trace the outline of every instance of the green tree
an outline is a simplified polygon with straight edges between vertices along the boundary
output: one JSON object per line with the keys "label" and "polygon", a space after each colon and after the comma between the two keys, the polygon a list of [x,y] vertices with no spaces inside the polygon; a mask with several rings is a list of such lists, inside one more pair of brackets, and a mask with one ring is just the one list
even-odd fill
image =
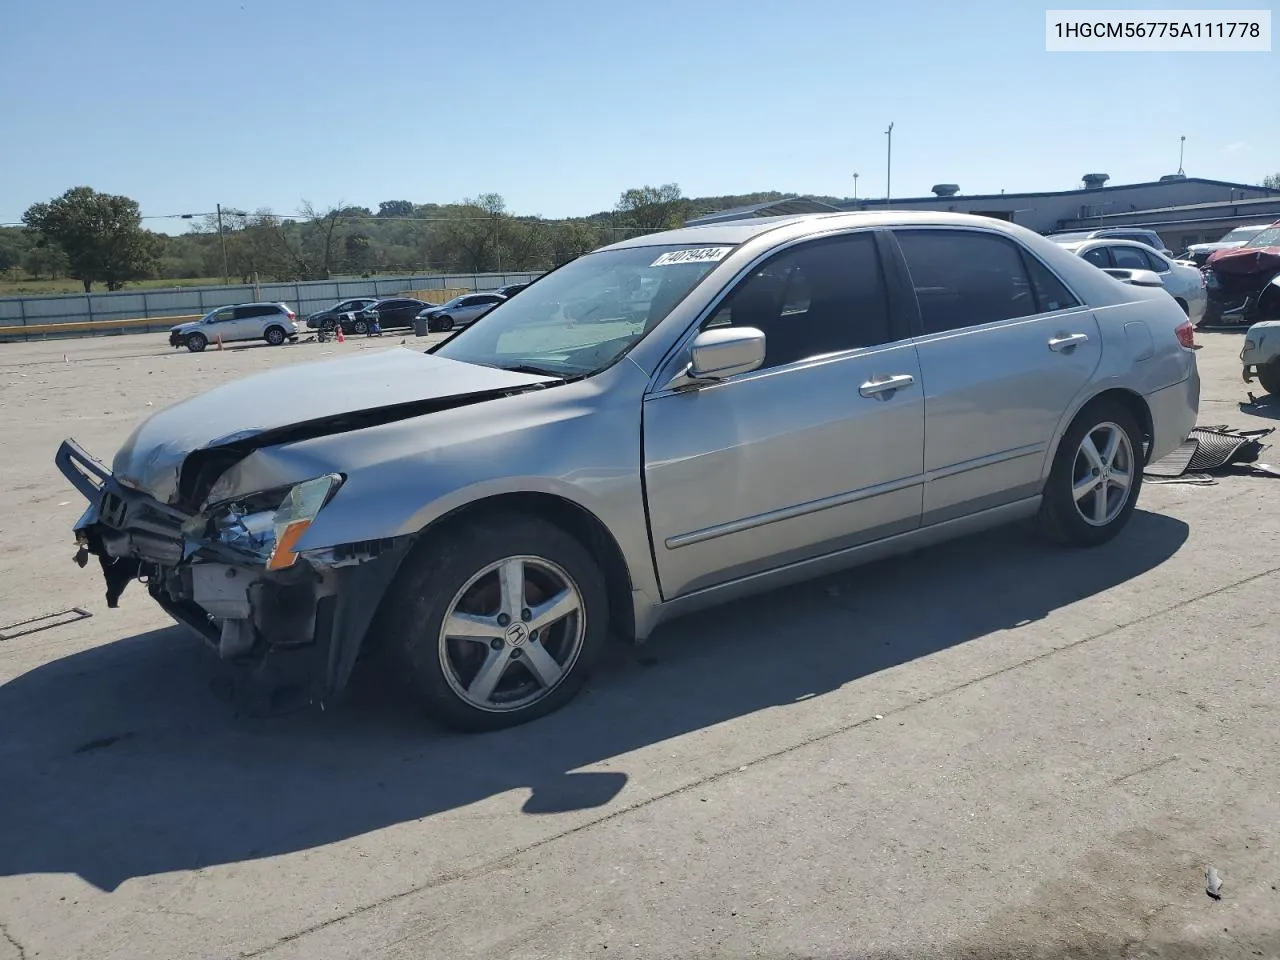
{"label": "green tree", "polygon": [[1261,185],[1265,188],[1277,190],[1280,190],[1280,172],[1278,172],[1264,177]]}
{"label": "green tree", "polygon": [[686,217],[690,203],[683,196],[678,184],[670,183],[656,187],[647,185],[626,190],[621,195],[615,209],[623,225],[641,230],[656,231],[680,226]]}
{"label": "green tree", "polygon": [[382,218],[397,218],[410,217],[414,215],[414,206],[411,201],[402,200],[380,201],[377,217]]}
{"label": "green tree", "polygon": [[119,290],[127,280],[146,278],[155,269],[161,243],[159,236],[142,228],[138,203],[128,197],[99,193],[88,187],[73,187],[51,202],[34,204],[23,214],[23,221],[29,230],[59,247],[67,257],[70,275],[83,283],[85,292],[90,292],[95,281],[105,283],[109,290]]}

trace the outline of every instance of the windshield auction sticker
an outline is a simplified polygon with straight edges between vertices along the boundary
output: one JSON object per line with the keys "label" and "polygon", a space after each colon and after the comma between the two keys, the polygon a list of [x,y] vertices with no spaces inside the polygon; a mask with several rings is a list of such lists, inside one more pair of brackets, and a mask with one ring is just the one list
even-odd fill
{"label": "windshield auction sticker", "polygon": [[728,247],[708,247],[670,251],[659,256],[650,266],[655,267],[689,263],[698,263],[717,262],[723,259],[732,248]]}

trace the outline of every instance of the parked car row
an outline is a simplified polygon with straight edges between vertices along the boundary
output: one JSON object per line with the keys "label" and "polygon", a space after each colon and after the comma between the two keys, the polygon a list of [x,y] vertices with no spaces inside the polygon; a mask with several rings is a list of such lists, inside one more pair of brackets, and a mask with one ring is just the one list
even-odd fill
{"label": "parked car row", "polygon": [[356,298],[344,301],[307,317],[306,327],[332,331],[341,326],[345,334],[364,334],[376,326],[380,329],[414,327],[416,319],[426,319],[429,331],[448,331],[466,326],[503,301],[529,286],[529,281],[502,287],[492,291],[464,294],[438,305],[412,297]]}

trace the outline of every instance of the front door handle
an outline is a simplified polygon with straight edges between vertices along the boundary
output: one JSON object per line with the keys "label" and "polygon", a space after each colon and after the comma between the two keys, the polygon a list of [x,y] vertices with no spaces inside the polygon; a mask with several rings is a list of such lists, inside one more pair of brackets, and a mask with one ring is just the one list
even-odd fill
{"label": "front door handle", "polygon": [[1087,334],[1081,333],[1075,333],[1069,335],[1057,337],[1049,340],[1048,345],[1051,350],[1055,352],[1061,352],[1069,350],[1089,340]]}
{"label": "front door handle", "polygon": [[870,380],[861,384],[859,391],[861,396],[869,398],[888,399],[890,394],[914,383],[914,376],[902,374],[879,379]]}

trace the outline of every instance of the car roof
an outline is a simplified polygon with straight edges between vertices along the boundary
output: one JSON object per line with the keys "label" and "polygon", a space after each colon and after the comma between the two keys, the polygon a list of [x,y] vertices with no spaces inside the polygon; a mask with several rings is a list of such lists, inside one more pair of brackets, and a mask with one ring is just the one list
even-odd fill
{"label": "car roof", "polygon": [[278,301],[256,301],[252,302],[247,302],[227,304],[214,308],[207,312],[214,312],[218,310],[238,308],[253,306],[268,306],[278,308],[286,305],[282,302]]}
{"label": "car roof", "polygon": [[999,219],[970,214],[930,211],[886,210],[803,214],[749,219],[681,228],[630,238],[599,248],[596,252],[648,246],[698,244],[735,246],[774,231],[778,232],[780,241],[813,233],[860,227],[931,226],[963,226],[1003,232],[1013,236],[1024,236],[1031,232],[1028,228]]}
{"label": "car roof", "polygon": [[1080,249],[1087,247],[1091,248],[1102,246],[1136,247],[1145,251],[1160,253],[1160,251],[1142,242],[1126,240],[1113,237],[1102,236],[1060,245],[1073,253]]}

